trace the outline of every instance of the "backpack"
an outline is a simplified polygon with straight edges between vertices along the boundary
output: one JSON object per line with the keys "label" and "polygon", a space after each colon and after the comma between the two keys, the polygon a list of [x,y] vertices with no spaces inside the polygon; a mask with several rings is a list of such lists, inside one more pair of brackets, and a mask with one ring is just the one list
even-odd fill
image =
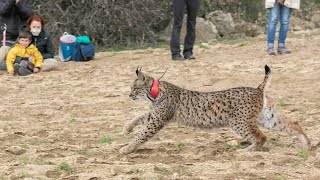
{"label": "backpack", "polygon": [[78,36],[76,42],[75,47],[71,56],[71,60],[76,61],[88,61],[94,59],[95,51],[93,44],[90,42],[89,37],[85,36]]}
{"label": "backpack", "polygon": [[64,62],[70,60],[72,53],[74,50],[76,42],[76,37],[74,35],[68,34],[66,31],[65,33],[64,31],[63,36],[60,37],[59,52],[59,59]]}

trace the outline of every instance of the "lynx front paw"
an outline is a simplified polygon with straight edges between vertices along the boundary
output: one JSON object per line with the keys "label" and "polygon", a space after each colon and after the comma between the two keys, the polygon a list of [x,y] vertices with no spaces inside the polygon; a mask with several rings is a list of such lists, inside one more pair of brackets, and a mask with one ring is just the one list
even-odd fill
{"label": "lynx front paw", "polygon": [[123,136],[124,135],[128,135],[132,130],[131,126],[126,125],[126,127],[125,125],[122,131]]}
{"label": "lynx front paw", "polygon": [[118,151],[122,154],[126,154],[124,155],[129,154],[135,151],[137,149],[133,146],[127,145],[123,147]]}

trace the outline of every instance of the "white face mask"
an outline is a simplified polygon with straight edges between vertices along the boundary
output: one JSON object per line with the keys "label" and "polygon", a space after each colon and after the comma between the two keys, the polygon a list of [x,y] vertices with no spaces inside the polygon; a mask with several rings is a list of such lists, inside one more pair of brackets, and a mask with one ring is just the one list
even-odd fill
{"label": "white face mask", "polygon": [[33,36],[39,36],[39,35],[41,31],[41,29],[32,29],[30,30]]}

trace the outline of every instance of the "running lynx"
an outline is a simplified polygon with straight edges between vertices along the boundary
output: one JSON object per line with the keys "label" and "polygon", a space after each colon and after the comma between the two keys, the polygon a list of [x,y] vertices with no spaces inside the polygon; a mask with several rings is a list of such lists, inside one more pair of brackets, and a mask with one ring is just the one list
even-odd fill
{"label": "running lynx", "polygon": [[246,151],[259,150],[266,141],[266,137],[257,126],[259,125],[265,128],[283,131],[298,137],[301,142],[304,149],[310,149],[310,141],[303,132],[301,127],[296,123],[291,122],[288,118],[276,112],[268,102],[267,104],[266,92],[271,80],[271,69],[266,64],[265,68],[265,76],[264,80],[257,88],[245,87],[239,87],[221,91],[211,92],[204,92],[192,91],[181,88],[167,82],[155,80],[151,77],[141,72],[141,68],[136,70],[137,78],[132,84],[130,97],[134,100],[141,98],[151,101],[153,106],[152,110],[139,117],[135,118],[126,124],[123,129],[123,134],[125,135],[131,132],[136,125],[145,124],[145,125],[136,136],[133,141],[120,149],[120,153],[127,154],[134,152],[139,146],[147,141],[163,128],[166,124],[175,120],[183,123],[189,126],[204,128],[210,128],[226,126],[230,126],[234,132],[242,137],[244,141],[251,143],[251,145],[244,149]]}

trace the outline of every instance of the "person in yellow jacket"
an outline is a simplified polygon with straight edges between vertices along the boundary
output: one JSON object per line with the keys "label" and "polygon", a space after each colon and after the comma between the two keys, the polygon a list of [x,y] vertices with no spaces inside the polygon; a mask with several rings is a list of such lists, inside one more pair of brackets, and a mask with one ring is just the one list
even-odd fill
{"label": "person in yellow jacket", "polygon": [[33,74],[31,73],[36,73],[40,72],[40,68],[42,64],[43,60],[43,57],[36,47],[32,44],[31,45],[32,39],[32,33],[28,30],[21,30],[19,33],[18,39],[18,43],[14,45],[15,46],[9,50],[6,60],[7,70],[10,75],[18,74],[23,76]]}

